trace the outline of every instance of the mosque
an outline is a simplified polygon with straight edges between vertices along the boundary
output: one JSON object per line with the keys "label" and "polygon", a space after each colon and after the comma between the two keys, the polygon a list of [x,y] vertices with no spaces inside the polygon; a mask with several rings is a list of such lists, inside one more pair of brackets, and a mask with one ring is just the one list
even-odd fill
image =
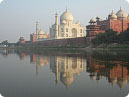
{"label": "mosque", "polygon": [[122,9],[121,7],[120,9],[116,14],[112,11],[113,12],[109,14],[107,19],[106,20],[102,20],[98,17],[97,16],[95,20],[93,17],[90,21],[88,26],[86,26],[87,36],[87,42],[91,42],[92,39],[95,38],[98,33],[103,33],[107,30],[111,29],[117,32],[118,32],[119,35],[121,31],[122,32],[126,30],[127,30],[127,29],[129,26],[129,15],[126,14]]}
{"label": "mosque", "polygon": [[74,23],[74,18],[70,12],[66,9],[66,10],[60,17],[60,25],[58,22],[58,15],[56,12],[55,19],[55,24],[52,25],[52,27],[50,27],[50,38],[53,39],[60,39],[71,38],[84,37],[84,27],[79,23],[81,22],[78,22]]}
{"label": "mosque", "polygon": [[30,40],[31,42],[35,42],[36,40],[47,39],[49,38],[49,35],[44,32],[40,29],[40,31],[36,31],[39,33],[35,34],[37,33],[35,32],[31,34],[30,35]]}

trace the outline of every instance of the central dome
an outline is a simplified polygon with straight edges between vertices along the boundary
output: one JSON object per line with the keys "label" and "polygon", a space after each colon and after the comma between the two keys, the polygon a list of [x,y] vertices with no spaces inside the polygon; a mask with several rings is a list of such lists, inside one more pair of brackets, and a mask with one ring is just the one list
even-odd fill
{"label": "central dome", "polygon": [[73,21],[74,19],[71,13],[66,10],[61,16],[60,19],[60,21],[66,20],[67,21]]}

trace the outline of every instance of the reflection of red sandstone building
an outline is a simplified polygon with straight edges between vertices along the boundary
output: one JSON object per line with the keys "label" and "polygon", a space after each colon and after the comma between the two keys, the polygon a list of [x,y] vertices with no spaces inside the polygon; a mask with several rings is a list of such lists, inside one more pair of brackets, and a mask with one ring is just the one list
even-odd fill
{"label": "reflection of red sandstone building", "polygon": [[119,35],[119,33],[124,31],[127,30],[127,29],[129,25],[129,16],[127,16],[127,15],[120,7],[120,9],[115,15],[112,11],[111,15],[110,13],[107,20],[100,20],[100,18],[98,17],[95,19],[92,18],[89,23],[91,24],[87,26],[87,41],[91,41],[94,37],[95,38],[98,33],[102,33],[106,31],[104,30],[113,29],[115,31],[119,32],[118,33]]}
{"label": "reflection of red sandstone building", "polygon": [[30,61],[31,63],[40,65],[40,67],[42,67],[50,62],[48,62],[48,57],[42,56],[40,56],[32,54],[30,57]]}
{"label": "reflection of red sandstone building", "polygon": [[25,54],[26,53],[20,53],[19,58],[20,56],[20,60],[24,60]]}
{"label": "reflection of red sandstone building", "polygon": [[49,64],[49,60],[48,57],[44,56],[43,56],[32,54],[30,56],[30,63],[35,64],[36,70],[36,75],[38,78],[39,74],[39,66],[40,68],[43,67],[45,65]]}
{"label": "reflection of red sandstone building", "polygon": [[36,33],[31,34],[30,36],[30,40],[31,42],[35,42],[37,39],[37,37],[39,41],[41,39],[45,39],[49,38],[49,35],[44,33],[41,29],[38,34],[37,36]]}
{"label": "reflection of red sandstone building", "polygon": [[122,64],[121,62],[117,62],[117,61],[112,64],[116,64],[113,68],[106,68],[106,65],[111,65],[111,64],[107,64],[107,63],[103,61],[102,63],[102,61],[98,61],[95,59],[93,59],[90,55],[87,59],[87,72],[91,73],[90,74],[89,77],[90,75],[91,80],[100,80],[102,77],[103,76],[107,78],[110,84],[111,83],[112,85],[116,84],[121,88],[126,84],[128,83],[129,79],[129,72],[127,68],[127,67],[122,66],[121,64]]}
{"label": "reflection of red sandstone building", "polygon": [[109,80],[110,83],[115,84],[117,83],[118,84],[121,89],[123,85],[124,86],[129,80],[129,74],[128,76],[129,73],[127,67],[123,67],[122,65],[118,64],[117,65],[117,66],[112,68],[110,71]]}

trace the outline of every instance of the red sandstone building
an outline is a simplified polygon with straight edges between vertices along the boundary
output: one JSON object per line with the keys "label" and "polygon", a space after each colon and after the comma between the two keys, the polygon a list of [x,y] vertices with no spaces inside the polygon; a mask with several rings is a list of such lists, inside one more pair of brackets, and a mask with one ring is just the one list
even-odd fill
{"label": "red sandstone building", "polygon": [[25,37],[20,37],[19,41],[21,44],[25,44],[26,42],[24,38]]}
{"label": "red sandstone building", "polygon": [[[35,34],[37,33],[30,34],[30,40],[31,42],[35,42],[37,40],[46,39],[50,38],[49,37],[49,35],[47,34],[45,34],[45,31],[44,33],[41,29],[38,33],[38,35]],[[39,39],[37,39],[37,38],[38,38]]]}
{"label": "red sandstone building", "polygon": [[89,23],[91,24],[85,27],[88,29],[86,30],[87,32],[87,41],[91,42],[92,39],[95,38],[98,33],[103,33],[107,30],[111,29],[119,33],[124,31],[127,30],[128,26],[129,28],[129,14],[127,17],[127,15],[120,7],[120,9],[115,15],[112,11],[112,13],[108,15],[108,19],[104,20],[100,20],[99,16],[98,18],[97,16],[96,19],[94,19],[92,18]]}

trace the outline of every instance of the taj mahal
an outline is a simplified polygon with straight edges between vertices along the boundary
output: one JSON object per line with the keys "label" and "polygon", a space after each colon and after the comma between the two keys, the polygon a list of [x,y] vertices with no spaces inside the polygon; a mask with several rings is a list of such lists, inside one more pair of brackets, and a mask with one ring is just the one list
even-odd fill
{"label": "taj mahal", "polygon": [[66,9],[65,13],[64,11],[63,13],[60,17],[60,23],[58,20],[58,15],[56,12],[55,17],[55,23],[49,28],[50,32],[49,35],[44,33],[41,29],[39,32],[38,24],[36,22],[36,32],[34,32],[34,33],[30,35],[30,41],[32,42],[41,41],[48,40],[61,39],[76,38],[83,37],[85,36],[84,31],[84,26],[79,23],[81,22],[77,21],[75,24],[74,22],[74,18],[70,12]]}
{"label": "taj mahal", "polygon": [[55,19],[55,24],[52,25],[52,27],[50,27],[50,38],[53,39],[58,39],[71,38],[84,37],[84,26],[81,25],[80,22],[78,22],[74,23],[74,18],[70,12],[66,9],[66,10],[60,17],[60,23],[59,25],[58,19],[58,15],[56,12]]}

